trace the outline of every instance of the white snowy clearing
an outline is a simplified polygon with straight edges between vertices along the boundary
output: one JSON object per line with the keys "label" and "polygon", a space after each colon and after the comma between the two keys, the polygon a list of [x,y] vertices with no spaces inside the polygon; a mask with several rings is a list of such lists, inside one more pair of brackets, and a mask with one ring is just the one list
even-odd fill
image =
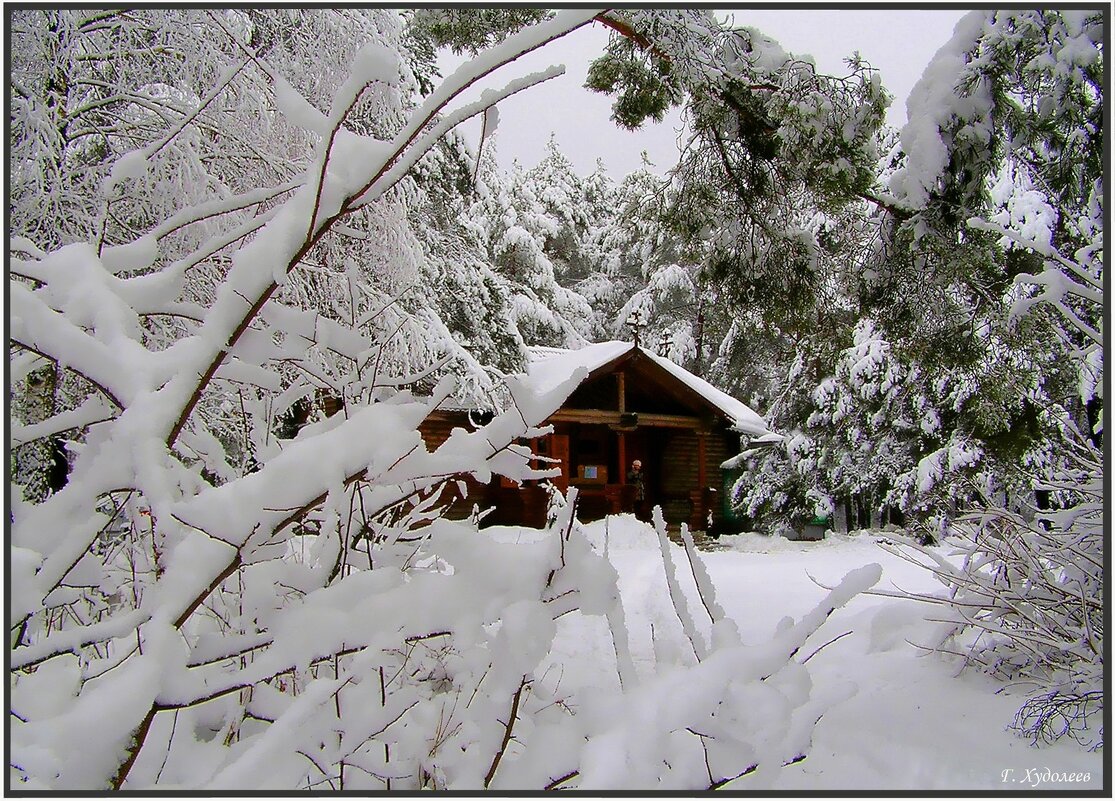
{"label": "white snowy clearing", "polygon": [[[852,694],[831,706],[818,723],[807,759],[782,769],[769,790],[994,790],[1019,793],[1031,790],[1096,790],[1103,787],[1104,753],[1089,753],[1067,739],[1039,748],[1007,729],[1021,700],[1000,692],[997,683],[975,670],[958,674],[960,658],[924,651],[913,644],[932,641],[939,607],[919,601],[860,594],[834,613],[806,643],[800,654],[808,658],[814,693],[821,697]],[[883,549],[878,543],[892,534],[867,531],[849,535],[829,533],[823,542],[797,542],[755,534],[724,536],[718,542],[727,549],[702,553],[720,605],[736,621],[745,642],[766,643],[784,616],[803,617],[826,593],[813,580],[832,587],[851,570],[875,562],[884,572],[875,589],[937,593],[941,588],[929,573]],[[670,600],[655,530],[627,514],[584,525],[586,537],[616,567],[635,668],[644,675],[667,660],[688,665],[696,662]],[[575,613],[561,618],[550,660],[567,691],[595,686],[613,690],[617,683],[613,645],[604,619]],[[498,541],[527,543],[544,537],[543,530],[493,526],[482,533]],[[695,618],[701,623],[701,606],[691,575],[680,569],[677,576]],[[685,549],[671,543],[674,564],[685,565]],[[748,791],[747,776],[725,786],[726,791]],[[1069,774],[1070,782],[1049,781]],[[947,544],[936,549],[943,554],[950,552]]]}

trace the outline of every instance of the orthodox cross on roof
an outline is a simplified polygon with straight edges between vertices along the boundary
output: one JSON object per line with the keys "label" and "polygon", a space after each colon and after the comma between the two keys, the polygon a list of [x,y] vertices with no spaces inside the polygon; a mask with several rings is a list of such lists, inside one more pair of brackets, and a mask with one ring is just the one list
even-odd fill
{"label": "orthodox cross on roof", "polygon": [[640,309],[635,309],[628,317],[625,324],[631,328],[633,333],[633,339],[635,347],[639,347],[640,343],[640,339],[641,329],[647,325],[643,314]]}
{"label": "orthodox cross on roof", "polygon": [[669,358],[668,357],[673,344],[672,334],[670,332],[666,332],[660,337],[658,351],[658,355]]}

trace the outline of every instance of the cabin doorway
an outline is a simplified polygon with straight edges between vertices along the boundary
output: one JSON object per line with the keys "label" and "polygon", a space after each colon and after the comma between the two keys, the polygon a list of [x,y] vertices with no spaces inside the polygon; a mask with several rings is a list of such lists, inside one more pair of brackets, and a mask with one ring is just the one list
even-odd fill
{"label": "cabin doorway", "polygon": [[675,525],[689,519],[689,481],[691,471],[684,462],[691,449],[684,437],[679,437],[683,432],[677,429],[654,427],[642,427],[626,434],[628,467],[633,460],[638,459],[642,462],[645,488],[644,508],[639,511],[639,517],[649,522],[652,510],[656,505],[662,507],[664,518],[668,524]]}
{"label": "cabin doorway", "polygon": [[[556,483],[560,486],[565,482],[578,488],[578,518],[583,521],[592,521],[613,513],[634,513],[641,519],[649,523],[653,507],[660,506],[667,523],[673,526],[691,520],[692,492],[697,485],[699,451],[695,432],[682,428],[641,426],[632,430],[617,430],[606,424],[575,423],[562,425],[559,433],[552,435],[544,448],[545,454],[559,460],[563,475]],[[628,478],[635,459],[642,463],[644,498],[640,503]]]}

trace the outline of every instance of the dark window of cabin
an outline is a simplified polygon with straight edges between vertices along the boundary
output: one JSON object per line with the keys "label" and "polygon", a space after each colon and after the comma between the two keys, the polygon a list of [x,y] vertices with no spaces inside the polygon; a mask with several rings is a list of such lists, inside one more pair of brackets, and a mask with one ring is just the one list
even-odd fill
{"label": "dark window of cabin", "polygon": [[582,409],[592,409],[614,411],[618,409],[618,388],[615,374],[608,374],[584,383],[575,390],[564,405],[565,408]]}

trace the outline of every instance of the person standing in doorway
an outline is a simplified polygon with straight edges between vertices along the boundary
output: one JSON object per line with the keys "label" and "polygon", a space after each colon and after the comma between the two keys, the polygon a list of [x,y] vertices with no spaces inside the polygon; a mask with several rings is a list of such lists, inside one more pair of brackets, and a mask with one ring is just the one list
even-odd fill
{"label": "person standing in doorway", "polygon": [[646,519],[645,510],[645,476],[642,470],[642,462],[636,458],[631,464],[631,468],[627,475],[627,483],[635,487],[634,498],[634,512],[637,519]]}

